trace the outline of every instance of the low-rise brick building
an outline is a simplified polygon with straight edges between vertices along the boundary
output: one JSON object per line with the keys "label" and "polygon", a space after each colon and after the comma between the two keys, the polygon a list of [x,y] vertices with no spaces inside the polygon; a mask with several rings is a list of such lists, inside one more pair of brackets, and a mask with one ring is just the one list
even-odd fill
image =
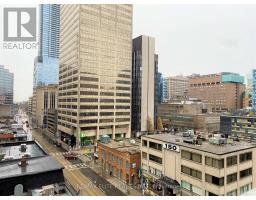
{"label": "low-rise brick building", "polygon": [[100,142],[98,144],[98,152],[100,163],[102,167],[103,172],[115,177],[127,183],[128,184],[134,185],[139,182],[139,172],[141,159],[140,148],[140,142],[132,139],[125,139],[122,141],[118,141],[110,140],[106,143]]}

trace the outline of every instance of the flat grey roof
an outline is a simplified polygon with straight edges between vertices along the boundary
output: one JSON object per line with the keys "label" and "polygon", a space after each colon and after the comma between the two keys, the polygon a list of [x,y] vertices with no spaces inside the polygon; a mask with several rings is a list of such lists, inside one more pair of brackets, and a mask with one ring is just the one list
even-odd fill
{"label": "flat grey roof", "polygon": [[[21,158],[24,154],[29,153],[31,157],[32,158],[36,157],[45,156],[46,154],[37,143],[32,141],[33,142],[21,142],[6,144],[0,145],[0,152],[1,154],[5,154],[5,157],[9,157],[10,156],[14,158],[15,159],[21,159]],[[20,145],[22,144],[26,144],[27,148],[25,152],[21,152],[20,149]]]}
{"label": "flat grey roof", "polygon": [[210,144],[210,143],[206,141],[201,144],[203,145],[196,145],[183,142],[183,140],[180,134],[179,135],[165,134],[154,134],[156,135],[152,135],[142,136],[142,139],[146,137],[147,138],[149,138],[161,141],[162,142],[175,144],[180,146],[187,147],[193,149],[210,153],[218,155],[221,155],[230,153],[243,150],[254,148],[256,147],[256,144],[245,142],[244,141],[234,142],[232,140],[232,143],[223,145]]}
{"label": "flat grey roof", "polygon": [[15,177],[30,175],[42,173],[52,171],[63,169],[63,166],[56,160],[51,156],[43,156],[45,157],[40,157],[29,159],[27,160],[28,164],[26,167],[22,168],[18,165],[20,161],[21,160],[16,160],[0,162],[0,179],[4,179],[8,178]]}
{"label": "flat grey roof", "polygon": [[140,141],[133,139],[135,142],[134,144],[130,143],[130,140],[132,139],[124,139],[123,141],[119,141],[119,142],[112,140],[108,143],[101,143],[100,141],[101,145],[106,146],[112,149],[115,149],[121,152],[125,152],[134,153],[140,152]]}

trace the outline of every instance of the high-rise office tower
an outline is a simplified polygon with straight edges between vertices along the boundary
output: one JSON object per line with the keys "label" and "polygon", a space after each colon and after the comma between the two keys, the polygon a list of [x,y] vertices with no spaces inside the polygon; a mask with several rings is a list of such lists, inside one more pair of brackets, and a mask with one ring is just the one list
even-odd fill
{"label": "high-rise office tower", "polygon": [[155,114],[155,86],[157,62],[156,62],[158,57],[155,54],[155,39],[151,37],[143,35],[133,39],[133,58],[132,83],[133,81],[132,90],[132,132],[145,131],[149,131],[150,127],[154,128]]}
{"label": "high-rise office tower", "polygon": [[36,101],[36,88],[39,86],[46,86],[50,84],[58,84],[59,72],[59,52],[60,18],[60,5],[56,4],[41,4],[39,9],[40,11],[40,16],[39,45],[39,49],[38,56],[35,58],[34,63],[33,86],[33,92],[32,115],[32,122],[36,123],[37,102]]}
{"label": "high-rise office tower", "polygon": [[61,138],[68,138],[73,134],[76,138],[77,145],[83,145],[85,140],[96,140],[102,135],[109,135],[113,138],[130,137],[131,84],[132,46],[132,5],[61,5],[61,22],[60,45],[60,63],[59,86],[58,113],[58,131],[61,135]]}
{"label": "high-rise office tower", "polygon": [[5,104],[12,105],[13,103],[13,90],[14,74],[8,71],[10,70],[6,69],[5,69],[3,65],[0,65],[0,104]]}
{"label": "high-rise office tower", "polygon": [[34,87],[46,85],[51,84],[58,84],[59,56],[59,45],[60,23],[60,5],[54,4],[40,4],[40,24],[39,45],[40,43],[38,56],[35,58],[34,65]]}

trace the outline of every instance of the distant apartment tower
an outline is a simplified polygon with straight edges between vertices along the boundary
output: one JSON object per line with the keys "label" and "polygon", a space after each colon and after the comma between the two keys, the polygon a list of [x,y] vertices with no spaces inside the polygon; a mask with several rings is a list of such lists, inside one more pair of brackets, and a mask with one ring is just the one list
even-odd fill
{"label": "distant apartment tower", "polygon": [[245,89],[244,81],[244,77],[240,75],[235,73],[224,72],[222,73],[205,75],[199,76],[195,76],[190,78],[188,94],[189,97],[196,98],[200,99],[202,102],[212,107],[212,112],[221,112],[230,111],[234,109],[238,109],[242,108],[243,100],[243,96]]}
{"label": "distant apartment tower", "polygon": [[148,131],[149,125],[154,127],[155,115],[155,79],[156,74],[155,71],[157,66],[155,60],[157,58],[155,55],[155,39],[151,37],[143,35],[133,39],[133,61],[132,80],[133,84],[132,91],[132,132],[144,131]]}
{"label": "distant apartment tower", "polygon": [[252,72],[252,106],[255,110],[256,108],[256,69],[253,69]]}
{"label": "distant apartment tower", "polygon": [[189,80],[187,77],[179,75],[180,76],[170,76],[166,78],[168,94],[168,99],[173,98],[182,97],[186,97],[188,88]]}
{"label": "distant apartment tower", "polygon": [[59,86],[58,113],[58,131],[61,135],[61,138],[70,138],[72,134],[75,136],[77,145],[81,145],[81,140],[85,137],[92,141],[98,140],[103,135],[110,135],[113,139],[122,137],[126,138],[130,138],[131,104],[131,97],[132,43],[132,23],[133,9],[132,5],[61,5],[61,22],[60,45],[60,63]]}
{"label": "distant apartment tower", "polygon": [[8,71],[10,70],[6,69],[5,69],[3,65],[0,65],[0,104],[5,104],[12,105],[13,103],[13,94],[14,74]]}
{"label": "distant apartment tower", "polygon": [[59,45],[60,23],[60,5],[54,4],[40,4],[40,21],[39,50],[38,56],[35,58],[34,65],[34,84],[33,82],[34,87],[41,86],[49,84],[58,84],[59,56]]}

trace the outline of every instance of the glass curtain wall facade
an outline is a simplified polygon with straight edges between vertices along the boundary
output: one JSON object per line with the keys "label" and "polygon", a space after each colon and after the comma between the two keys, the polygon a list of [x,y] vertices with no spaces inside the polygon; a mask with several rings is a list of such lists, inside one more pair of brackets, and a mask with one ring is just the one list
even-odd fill
{"label": "glass curtain wall facade", "polygon": [[59,58],[59,45],[60,23],[60,5],[56,4],[40,4],[40,31],[39,40],[40,44],[39,51],[39,55],[35,58],[34,67],[34,87],[46,85],[51,84],[58,84]]}

